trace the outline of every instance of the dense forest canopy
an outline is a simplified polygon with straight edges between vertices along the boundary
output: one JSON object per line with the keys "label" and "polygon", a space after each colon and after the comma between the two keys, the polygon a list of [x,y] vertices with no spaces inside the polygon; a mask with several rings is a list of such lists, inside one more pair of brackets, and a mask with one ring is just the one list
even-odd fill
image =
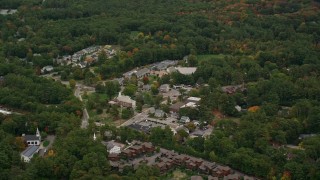
{"label": "dense forest canopy", "polygon": [[[126,128],[117,129],[108,126],[100,130],[110,130],[124,142],[136,139],[150,141],[159,146],[226,164],[245,173],[266,179],[320,179],[320,153],[319,136],[306,139],[299,139],[299,134],[320,134],[320,0],[314,0],[168,0],[0,0],[0,8],[5,9],[17,10],[16,14],[0,15],[0,104],[18,111],[20,115],[0,116],[0,177],[11,179],[27,179],[38,178],[49,179],[78,178],[95,179],[122,177],[112,174],[106,158],[107,153],[101,144],[90,139],[95,128],[91,127],[87,130],[79,130],[82,107],[81,102],[73,96],[72,89],[61,84],[38,76],[41,68],[47,65],[54,65],[63,80],[82,80],[86,83],[96,85],[97,93],[106,94],[110,98],[118,93],[119,87],[111,83],[104,86],[95,84],[98,80],[116,77],[133,68],[168,59],[180,60],[189,54],[189,62],[183,66],[198,66],[197,71],[192,75],[185,75],[174,73],[159,80],[160,84],[171,83],[193,85],[203,85],[193,94],[202,98],[199,111],[185,111],[180,114],[198,117],[201,122],[213,119],[212,110],[218,110],[231,118],[223,121],[214,122],[216,129],[209,138],[189,139],[181,146],[184,133],[174,137],[170,129],[154,128],[149,136]],[[71,67],[59,67],[52,59],[66,55],[70,55],[89,46],[107,44],[119,46],[121,50],[114,58],[108,59],[101,54],[92,74],[91,70]],[[37,157],[28,165],[20,162],[19,153],[23,148],[18,137],[23,133],[33,133],[37,127],[41,129],[46,129],[45,134],[57,134],[57,141],[53,148],[55,153],[49,157],[43,158]],[[155,177],[160,174],[153,169],[142,165],[138,171],[120,174],[125,178]],[[246,84],[246,91],[228,95],[220,91],[220,86]],[[256,112],[240,113],[233,108],[238,105],[246,109],[252,107],[260,107]],[[127,87],[126,94],[133,96],[136,88],[135,84]],[[303,150],[284,148],[288,144],[298,144]],[[148,103],[145,97],[136,98],[139,104]],[[89,100],[92,106],[100,106]],[[289,108],[290,113],[283,113]]]}

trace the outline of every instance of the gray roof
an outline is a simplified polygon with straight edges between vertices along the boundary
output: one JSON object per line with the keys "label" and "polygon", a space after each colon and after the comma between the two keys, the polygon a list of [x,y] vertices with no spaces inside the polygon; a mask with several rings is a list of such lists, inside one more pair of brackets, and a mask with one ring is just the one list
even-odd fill
{"label": "gray roof", "polygon": [[191,134],[194,134],[192,135],[199,136],[203,136],[205,133],[206,132],[201,130],[197,130]]}
{"label": "gray roof", "polygon": [[113,143],[108,143],[107,145],[107,149],[110,150],[115,146]]}
{"label": "gray roof", "polygon": [[158,117],[163,117],[164,115],[164,111],[159,109],[158,108],[155,112],[155,116]]}
{"label": "gray roof", "polygon": [[38,150],[39,146],[28,146],[28,148],[21,153],[23,155],[30,158],[34,153]]}
{"label": "gray roof", "polygon": [[146,68],[142,68],[144,69],[139,70],[135,73],[138,77],[143,76],[150,72],[150,70]]}
{"label": "gray roof", "polygon": [[151,127],[147,126],[145,126],[138,124],[131,124],[127,127],[140,131],[141,131],[145,133],[150,133]]}
{"label": "gray roof", "polygon": [[163,84],[160,86],[160,90],[166,90],[170,88],[169,84]]}
{"label": "gray roof", "polygon": [[38,137],[35,135],[25,135],[24,137],[25,141],[31,141],[40,140],[40,137]]}
{"label": "gray roof", "polygon": [[186,116],[181,116],[180,121],[186,121],[190,120],[190,118]]}

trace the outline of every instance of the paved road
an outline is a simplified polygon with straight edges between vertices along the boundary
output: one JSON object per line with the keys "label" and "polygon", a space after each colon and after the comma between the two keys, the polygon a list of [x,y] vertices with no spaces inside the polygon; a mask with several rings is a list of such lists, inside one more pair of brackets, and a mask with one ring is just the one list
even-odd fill
{"label": "paved road", "polygon": [[[88,112],[86,108],[83,109],[83,114],[82,118],[81,127],[82,129],[86,129],[88,127],[89,123],[89,116]],[[81,101],[83,101],[81,94],[81,85],[77,84],[76,87],[75,91],[74,92],[74,96],[75,96]]]}
{"label": "paved road", "polygon": [[79,86],[77,83],[76,88],[74,92],[74,96],[75,96],[81,101],[83,101],[82,97],[80,93],[81,91],[81,89],[80,84]]}
{"label": "paved road", "polygon": [[117,127],[129,126],[131,124],[143,121],[144,120],[152,121],[152,122],[161,124],[166,125],[167,125],[172,128],[175,129],[180,125],[177,123],[177,119],[173,118],[170,117],[163,120],[161,120],[154,118],[150,118],[148,113],[150,108],[147,109],[143,110],[142,112],[136,115],[130,119],[126,121],[119,126]]}
{"label": "paved road", "polygon": [[[74,96],[78,98],[82,103],[83,100],[81,94],[83,90],[85,90],[89,91],[94,92],[94,88],[92,87],[87,86],[77,83],[76,86],[76,88],[74,92]],[[86,129],[89,123],[89,116],[88,112],[86,108],[84,108],[83,111],[82,121],[81,124],[81,128]],[[55,79],[57,81],[59,80],[62,84],[69,85],[69,81],[61,81],[60,76],[53,76],[54,73],[50,73],[52,74],[41,75],[42,77]]]}
{"label": "paved road", "polygon": [[39,147],[42,148],[39,152],[39,156],[42,156],[43,157],[47,151],[48,150],[52,147],[52,145],[54,142],[56,137],[53,135],[48,135],[46,139],[43,141],[47,141],[46,140],[50,142],[48,146],[46,147]]}
{"label": "paved road", "polygon": [[89,118],[89,116],[86,108],[84,108],[83,113],[82,121],[81,126],[82,129],[86,129],[89,124],[89,120],[88,122]]}
{"label": "paved road", "polygon": [[139,113],[133,117],[123,123],[119,126],[117,127],[127,126],[131,124],[132,124],[137,121],[142,121],[140,120],[148,118],[148,115],[149,109],[146,109],[144,110],[140,113]]}

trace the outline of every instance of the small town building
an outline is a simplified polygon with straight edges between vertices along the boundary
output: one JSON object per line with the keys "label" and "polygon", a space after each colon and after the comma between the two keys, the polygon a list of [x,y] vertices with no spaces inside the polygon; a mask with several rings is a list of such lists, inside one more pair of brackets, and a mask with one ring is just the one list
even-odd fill
{"label": "small town building", "polygon": [[150,70],[148,68],[145,68],[141,69],[135,72],[135,73],[137,77],[138,78],[142,78],[150,74]]}
{"label": "small town building", "polygon": [[185,107],[193,108],[197,108],[199,105],[197,103],[193,102],[187,102],[187,103],[180,107],[181,108],[187,108]]}
{"label": "small town building", "polygon": [[170,112],[173,113],[178,113],[180,109],[184,104],[183,102],[178,102],[176,103],[171,105],[170,108]]}
{"label": "small town building", "polygon": [[39,146],[41,142],[41,137],[39,129],[37,128],[36,134],[34,135],[27,135],[23,134],[22,137],[24,140],[28,145],[29,146]]}
{"label": "small town building", "polygon": [[24,162],[31,162],[29,161],[33,158],[34,154],[38,153],[39,149],[39,146],[35,146],[35,145],[33,146],[28,146],[27,149],[26,149],[20,154],[21,158]]}
{"label": "small town building", "polygon": [[159,90],[160,92],[165,93],[169,91],[170,89],[170,88],[169,84],[162,84],[159,88]]}
{"label": "small town building", "polygon": [[164,117],[165,113],[163,110],[157,109],[155,112],[155,117],[161,118]]}
{"label": "small town building", "polygon": [[53,70],[53,66],[46,66],[42,68],[41,71],[42,74],[52,72]]}
{"label": "small town building", "polygon": [[113,104],[111,105],[115,104],[125,107],[127,107],[135,109],[136,107],[136,101],[131,99],[129,96],[122,95],[120,91],[119,94],[117,98],[113,101],[109,101],[109,104]]}
{"label": "small town building", "polygon": [[109,153],[108,158],[110,161],[119,161],[120,159],[120,155],[115,153]]}
{"label": "small town building", "polygon": [[190,122],[190,118],[186,116],[182,116],[179,121],[181,123],[189,123]]}
{"label": "small town building", "polygon": [[225,93],[229,94],[233,94],[238,91],[242,92],[246,90],[246,89],[243,84],[241,85],[233,85],[225,86],[221,87],[221,90]]}
{"label": "small town building", "polygon": [[196,97],[188,97],[186,100],[187,103],[192,102],[196,104],[200,103],[201,99],[202,98]]}
{"label": "small town building", "polygon": [[167,72],[170,74],[178,71],[177,70],[175,67],[169,67],[168,69],[167,67]]}
{"label": "small town building", "polygon": [[111,141],[105,142],[102,144],[106,145],[107,149],[107,150],[109,153],[110,154],[119,154],[121,153],[121,149],[126,145],[119,143],[118,143],[113,140]]}
{"label": "small town building", "polygon": [[150,108],[149,109],[149,114],[154,114],[155,113],[155,109],[156,108],[152,107]]}

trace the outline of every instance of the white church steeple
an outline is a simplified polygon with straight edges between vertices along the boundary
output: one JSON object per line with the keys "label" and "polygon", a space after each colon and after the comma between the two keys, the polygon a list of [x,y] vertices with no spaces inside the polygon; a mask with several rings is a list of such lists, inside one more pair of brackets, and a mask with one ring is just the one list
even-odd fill
{"label": "white church steeple", "polygon": [[39,137],[41,136],[38,128],[37,127],[36,136]]}
{"label": "white church steeple", "polygon": [[96,136],[94,132],[93,140],[95,141],[96,140]]}

